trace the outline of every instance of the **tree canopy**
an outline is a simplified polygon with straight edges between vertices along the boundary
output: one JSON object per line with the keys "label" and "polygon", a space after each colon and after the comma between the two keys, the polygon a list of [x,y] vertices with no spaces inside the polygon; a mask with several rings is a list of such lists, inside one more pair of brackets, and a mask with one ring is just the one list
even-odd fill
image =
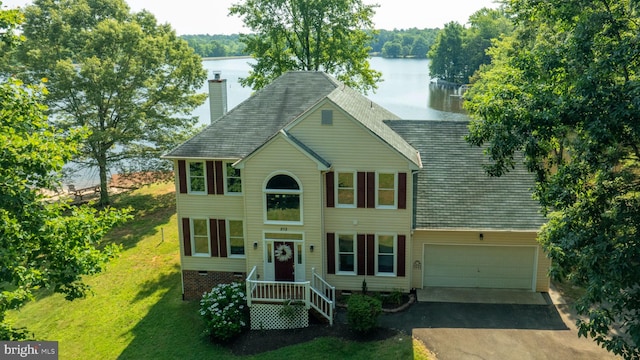
{"label": "tree canopy", "polygon": [[57,127],[65,130],[86,126],[92,133],[83,141],[79,157],[74,160],[99,167],[102,205],[109,202],[107,177],[111,167],[124,164],[138,170],[149,170],[166,164],[159,160],[159,155],[186,138],[198,120],[190,113],[206,99],[206,94],[196,94],[207,78],[201,60],[183,40],[179,39],[168,24],[158,25],[153,15],[147,12],[131,13],[124,0],[37,0],[25,9],[25,22],[21,30],[26,40],[18,47],[17,56],[22,76],[35,84],[42,78],[48,78],[49,96],[45,99]]}
{"label": "tree canopy", "polygon": [[576,302],[576,310],[582,317],[577,321],[580,335],[590,337],[607,349],[628,359],[640,359],[640,141],[640,43],[638,39],[640,19],[637,2],[628,0],[567,2],[560,0],[543,1],[513,0],[508,10],[513,14],[518,29],[512,36],[499,42],[489,52],[493,62],[481,70],[477,81],[467,93],[466,105],[474,120],[470,126],[469,142],[476,145],[486,144],[492,163],[487,169],[491,175],[502,175],[514,166],[519,152],[524,153],[526,166],[536,175],[535,194],[548,218],[548,223],[541,229],[539,240],[552,261],[551,276],[556,279],[566,279],[584,288],[585,292]]}
{"label": "tree canopy", "polygon": [[375,6],[363,4],[362,0],[245,0],[230,7],[230,14],[241,17],[246,26],[253,34],[241,37],[247,49],[256,60],[248,77],[240,80],[242,84],[257,90],[263,87],[282,74],[291,70],[325,71],[351,87],[364,91],[376,88],[376,84],[381,78],[382,74],[370,68],[368,60],[370,33],[366,30],[373,30],[372,18]]}
{"label": "tree canopy", "polygon": [[434,77],[453,83],[463,84],[469,82],[472,75],[484,64],[488,64],[490,59],[486,52],[492,42],[512,32],[513,24],[502,8],[498,9],[482,8],[469,17],[469,28],[465,27],[456,22],[447,23],[443,30],[439,32],[434,44],[430,49],[428,55],[431,59],[430,68],[430,74]]}
{"label": "tree canopy", "polygon": [[[88,135],[86,129],[78,129],[65,132],[53,128],[45,116],[46,108],[42,103],[46,90],[42,85],[25,85],[18,79],[9,77],[1,80],[0,89],[0,340],[20,340],[30,337],[25,329],[16,329],[6,322],[5,315],[8,310],[17,309],[32,298],[34,291],[45,288],[64,294],[67,299],[75,299],[85,296],[89,288],[82,280],[82,276],[100,272],[107,261],[115,255],[118,250],[117,246],[100,244],[102,237],[110,229],[128,218],[127,211],[108,208],[99,212],[88,206],[71,207],[65,202],[48,203],[43,196],[41,190],[58,188],[61,168],[77,152],[78,142]],[[0,18],[9,20],[0,24],[0,33],[4,32],[0,44],[7,50],[20,39],[12,31],[21,20],[20,16],[5,17],[5,11],[0,9]]]}

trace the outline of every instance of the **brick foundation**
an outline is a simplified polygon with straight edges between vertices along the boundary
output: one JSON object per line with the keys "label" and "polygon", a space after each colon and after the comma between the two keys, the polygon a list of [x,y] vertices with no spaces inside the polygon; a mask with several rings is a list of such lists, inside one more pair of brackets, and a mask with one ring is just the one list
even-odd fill
{"label": "brick foundation", "polygon": [[244,281],[246,277],[246,273],[223,272],[207,271],[183,270],[183,276],[184,292],[183,296],[184,300],[199,300],[205,292],[210,292],[214,286],[224,283],[230,283],[236,281]]}

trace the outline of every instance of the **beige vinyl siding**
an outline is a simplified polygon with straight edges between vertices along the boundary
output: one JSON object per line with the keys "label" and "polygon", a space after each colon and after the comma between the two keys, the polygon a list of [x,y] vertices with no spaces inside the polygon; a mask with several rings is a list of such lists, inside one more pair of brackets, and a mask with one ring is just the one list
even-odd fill
{"label": "beige vinyl siding", "polygon": [[246,260],[239,258],[209,257],[191,256],[181,256],[182,270],[210,271],[237,272],[246,272]]}
{"label": "beige vinyl siding", "polygon": [[[366,280],[368,290],[373,291],[389,291],[399,290],[403,292],[409,292],[411,289],[409,271],[407,271],[405,277],[391,276],[359,275],[350,275],[328,274],[325,275],[326,281],[339,290],[361,291],[362,289],[363,280]],[[405,253],[407,266],[409,266],[410,247],[407,245]],[[407,237],[407,241],[409,241],[409,237]]]}
{"label": "beige vinyl siding", "polygon": [[[405,291],[410,291],[409,253],[412,214],[413,182],[409,161],[363,126],[330,102],[326,102],[308,114],[290,129],[290,133],[303,142],[321,156],[330,162],[334,171],[372,171],[397,173],[402,172],[407,173],[407,209],[333,208],[326,208],[324,196],[324,179],[321,185],[321,204],[324,209],[324,233],[331,232],[338,233],[342,232],[367,234],[384,233],[402,234],[406,236],[407,245],[405,257],[407,266],[406,277],[381,276],[335,275],[326,274],[323,263],[315,269],[322,269],[327,281],[338,289],[345,290],[362,290],[362,280],[366,279],[368,289],[372,291],[392,291],[398,289]],[[321,110],[333,110],[333,125],[321,125]],[[327,246],[323,242],[322,249]]]}
{"label": "beige vinyl siding", "polygon": [[[257,265],[258,274],[264,274],[264,255],[263,238],[265,232],[304,233],[304,243],[305,275],[308,280],[311,276],[311,270],[314,266],[320,272],[322,263],[322,237],[321,233],[322,219],[322,174],[317,168],[317,163],[301,152],[281,137],[277,137],[267,145],[254,154],[246,161],[243,171],[243,191],[246,201],[245,215],[247,232],[246,237],[247,271],[251,271],[252,266]],[[302,192],[301,196],[303,224],[299,225],[264,224],[264,195],[263,190],[266,182],[269,178],[278,173],[289,174],[298,180]],[[315,250],[312,254],[309,250],[310,245],[314,245]],[[258,242],[258,249],[253,248],[253,242]]]}
{"label": "beige vinyl siding", "polygon": [[177,194],[177,210],[179,217],[204,217],[220,219],[242,219],[244,216],[244,200],[242,196],[199,195]]}
{"label": "beige vinyl siding", "polygon": [[[184,256],[183,241],[182,218],[202,218],[228,220],[228,219],[239,220],[244,219],[244,199],[242,195],[204,195],[182,194],[179,191],[179,180],[177,172],[175,170],[174,179],[176,186],[176,200],[177,218],[178,224],[181,262],[183,270],[212,271],[246,272],[246,260],[242,258],[208,257],[194,256]],[[174,160],[174,169],[178,169],[177,160]],[[245,252],[249,251],[245,243]]]}
{"label": "beige vinyl siding", "polygon": [[[422,288],[424,266],[423,262],[425,245],[430,244],[453,245],[486,245],[497,246],[501,245],[516,246],[532,246],[537,247],[537,254],[535,274],[535,291],[548,291],[549,285],[549,280],[547,272],[550,265],[550,261],[536,240],[537,233],[533,231],[487,231],[479,230],[475,231],[467,230],[423,230],[419,229],[414,231],[411,247],[411,259],[407,261],[411,268],[411,287]],[[420,261],[420,266],[414,266],[416,261]],[[479,233],[483,233],[483,238],[481,241]]]}
{"label": "beige vinyl siding", "polygon": [[[303,142],[321,156],[329,161],[334,169],[388,170],[394,170],[409,169],[409,161],[389,145],[372,133],[362,125],[331,103],[328,102],[309,113],[289,130],[292,135]],[[333,125],[321,125],[321,110],[333,110]]]}

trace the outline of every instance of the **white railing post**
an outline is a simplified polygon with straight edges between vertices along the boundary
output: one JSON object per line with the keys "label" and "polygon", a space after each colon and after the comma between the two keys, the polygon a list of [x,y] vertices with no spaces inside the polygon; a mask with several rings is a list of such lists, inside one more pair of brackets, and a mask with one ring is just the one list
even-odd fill
{"label": "white railing post", "polygon": [[310,282],[306,282],[305,285],[305,308],[308,309],[310,308],[310,297],[311,291],[310,292],[311,285],[310,287]]}
{"label": "white railing post", "polygon": [[247,306],[251,306],[252,300],[252,295],[253,285],[252,287],[253,282],[252,278],[254,275],[256,271],[256,266],[254,266],[249,274],[246,279],[246,288]]}

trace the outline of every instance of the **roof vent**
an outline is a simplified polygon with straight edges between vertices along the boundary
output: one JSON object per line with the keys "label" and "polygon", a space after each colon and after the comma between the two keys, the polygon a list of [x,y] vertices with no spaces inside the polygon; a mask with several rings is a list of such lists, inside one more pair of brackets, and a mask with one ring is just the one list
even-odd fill
{"label": "roof vent", "polygon": [[333,121],[333,111],[331,110],[322,110],[321,115],[322,115],[321,122],[322,125],[332,125]]}

